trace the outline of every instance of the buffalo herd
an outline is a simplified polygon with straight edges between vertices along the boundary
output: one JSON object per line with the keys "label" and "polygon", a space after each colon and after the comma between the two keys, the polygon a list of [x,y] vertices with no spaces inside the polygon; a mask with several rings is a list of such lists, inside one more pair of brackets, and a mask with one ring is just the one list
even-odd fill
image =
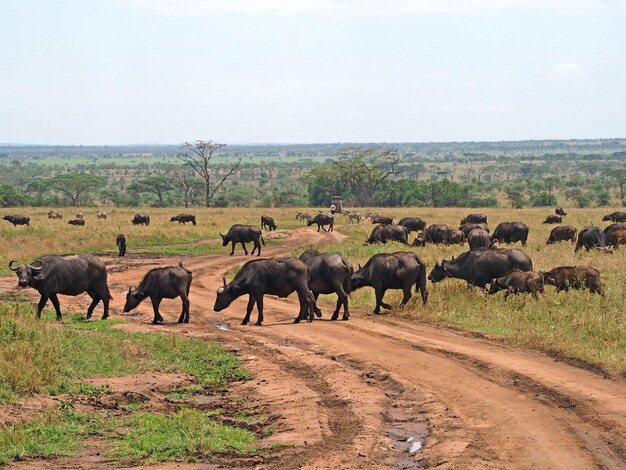
{"label": "buffalo herd", "polygon": [[[376,224],[365,244],[394,242],[418,248],[427,244],[469,244],[470,250],[450,259],[439,259],[428,274],[426,265],[416,253],[409,251],[376,254],[356,270],[342,254],[308,250],[298,258],[255,259],[244,264],[229,284],[223,277],[223,285],[217,290],[214,311],[222,311],[240,296],[248,295],[247,309],[242,324],[247,324],[255,305],[258,312],[256,326],[263,323],[263,299],[266,294],[285,298],[296,291],[300,305],[294,323],[322,316],[316,302],[320,294],[337,294],[337,302],[331,320],[337,320],[342,309],[342,320],[349,320],[349,294],[364,287],[372,287],[375,295],[374,314],[393,307],[383,300],[386,290],[403,290],[401,307],[411,300],[413,285],[426,305],[428,298],[427,280],[435,284],[449,278],[465,280],[469,287],[489,288],[489,295],[505,290],[505,299],[511,294],[530,293],[536,300],[546,284],[555,286],[557,292],[571,289],[589,289],[591,293],[604,295],[598,270],[584,266],[561,266],[548,271],[534,272],[531,258],[519,249],[495,248],[498,243],[527,245],[529,227],[520,221],[500,222],[491,234],[487,224],[487,216],[483,214],[470,214],[462,219],[458,228],[443,224],[429,225],[420,217],[403,218],[395,225],[392,217],[368,213],[365,218]],[[90,254],[72,255],[46,255],[30,264],[16,266],[12,260],[8,267],[17,274],[19,287],[32,287],[41,295],[36,312],[39,317],[48,300],[52,301],[58,321],[61,317],[58,294],[75,296],[86,292],[92,299],[85,318],[90,318],[96,306],[102,301],[104,309],[102,319],[108,318],[111,295],[107,285],[107,271],[103,261]],[[179,262],[178,266],[153,269],[147,272],[138,287],[128,289],[123,312],[130,312],[146,298],[150,298],[154,312],[153,324],[164,322],[158,308],[162,299],[182,298],[182,310],[177,322],[189,323],[189,295],[193,274]],[[613,223],[603,230],[594,226],[585,227],[579,231],[572,224],[553,227],[547,241],[548,245],[564,241],[575,243],[575,251],[594,249],[605,252],[626,243],[626,212],[613,212],[602,219]],[[261,229],[274,230],[278,227],[272,217],[263,214],[260,226],[236,224],[225,234],[220,234],[223,246],[231,245],[231,256],[239,243],[248,256],[247,243],[253,243],[252,255],[260,256],[265,243]],[[328,232],[334,231],[334,215],[320,212],[313,216],[299,212],[295,218]],[[7,215],[3,218],[14,225],[29,225],[30,217],[22,215]],[[180,214],[171,218],[171,222],[197,224],[193,214]],[[561,223],[566,212],[558,207],[555,215],[549,215],[543,223]],[[126,255],[126,237],[120,233],[116,239],[119,257]],[[131,221],[133,225],[150,225],[150,216],[137,213]],[[84,219],[80,213],[68,224],[84,226]],[[347,213],[350,220],[360,222],[360,213]],[[61,219],[61,214],[49,210],[48,219]],[[410,232],[418,232],[415,241],[409,243]],[[106,212],[98,212],[97,217],[105,220]]]}

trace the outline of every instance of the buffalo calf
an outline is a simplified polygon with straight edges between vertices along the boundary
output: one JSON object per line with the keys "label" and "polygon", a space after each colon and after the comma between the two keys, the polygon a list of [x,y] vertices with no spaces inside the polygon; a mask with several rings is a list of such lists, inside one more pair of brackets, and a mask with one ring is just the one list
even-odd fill
{"label": "buffalo calf", "polygon": [[531,293],[534,299],[538,300],[537,292],[544,293],[544,283],[543,276],[539,273],[531,271],[526,272],[519,270],[515,270],[510,273],[500,278],[493,279],[490,286],[489,294],[494,294],[501,290],[506,290],[504,297],[506,299],[510,294],[525,293]]}
{"label": "buffalo calf", "polygon": [[557,292],[566,291],[570,288],[575,289],[589,289],[591,293],[597,293],[604,296],[600,281],[600,274],[598,270],[594,268],[583,266],[561,266],[546,272],[542,272],[545,284],[554,285]]}
{"label": "buffalo calf", "polygon": [[254,247],[251,253],[253,256],[256,250],[259,257],[261,253],[261,242],[265,247],[265,243],[260,229],[255,226],[236,224],[231,227],[226,235],[220,234],[223,242],[223,246],[227,246],[229,242],[232,243],[232,249],[230,255],[234,255],[235,246],[237,243],[241,243],[245,254],[248,255],[248,251],[244,243],[252,242],[254,243]]}
{"label": "buffalo calf", "polygon": [[123,234],[119,234],[116,238],[116,244],[118,247],[118,256],[122,257],[125,256],[126,252],[127,249],[125,236]]}

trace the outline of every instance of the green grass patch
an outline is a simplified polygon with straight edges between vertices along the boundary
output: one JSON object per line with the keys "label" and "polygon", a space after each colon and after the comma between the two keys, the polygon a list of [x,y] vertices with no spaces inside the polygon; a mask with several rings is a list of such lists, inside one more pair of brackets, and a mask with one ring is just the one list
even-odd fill
{"label": "green grass patch", "polygon": [[250,431],[234,427],[223,425],[212,419],[215,413],[191,409],[182,409],[171,415],[164,415],[148,413],[137,413],[123,420],[122,426],[128,428],[126,432],[113,439],[114,448],[112,455],[123,462],[140,463],[150,463],[168,461],[181,461],[190,462],[209,458],[216,454],[225,454],[248,455],[256,452],[253,443],[256,438]]}

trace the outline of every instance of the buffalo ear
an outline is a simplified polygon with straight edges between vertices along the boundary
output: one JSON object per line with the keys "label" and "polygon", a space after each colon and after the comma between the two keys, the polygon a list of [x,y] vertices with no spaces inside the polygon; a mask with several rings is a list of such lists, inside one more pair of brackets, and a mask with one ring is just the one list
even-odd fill
{"label": "buffalo ear", "polygon": [[227,283],[225,277],[223,277],[222,279],[223,281],[223,285],[225,289],[227,287]]}
{"label": "buffalo ear", "polygon": [[226,236],[220,233],[221,238],[224,239],[225,237]]}
{"label": "buffalo ear", "polygon": [[453,255],[452,257],[452,261],[454,261],[455,260],[455,256]]}
{"label": "buffalo ear", "polygon": [[133,287],[129,286],[128,293],[130,294],[132,290],[132,288]]}
{"label": "buffalo ear", "polygon": [[359,271],[362,270],[362,267],[360,263],[358,265],[359,270],[358,268]]}

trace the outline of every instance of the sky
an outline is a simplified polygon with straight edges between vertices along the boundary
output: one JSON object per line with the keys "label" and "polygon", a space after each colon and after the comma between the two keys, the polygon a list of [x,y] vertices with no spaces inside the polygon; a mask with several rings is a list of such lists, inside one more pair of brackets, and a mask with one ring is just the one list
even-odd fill
{"label": "sky", "polygon": [[200,139],[232,144],[251,143],[411,142],[594,138],[626,138],[626,0],[71,0],[3,0],[0,17],[0,143],[83,145],[171,144]]}

